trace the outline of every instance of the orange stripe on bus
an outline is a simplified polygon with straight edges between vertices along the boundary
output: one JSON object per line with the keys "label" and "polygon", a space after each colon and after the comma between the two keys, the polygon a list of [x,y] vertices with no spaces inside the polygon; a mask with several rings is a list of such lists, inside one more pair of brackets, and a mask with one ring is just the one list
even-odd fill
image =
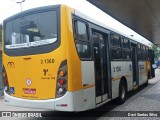
{"label": "orange stripe on bus", "polygon": [[89,85],[83,86],[83,90],[84,89],[90,88],[95,86],[95,84],[91,84],[93,85]]}
{"label": "orange stripe on bus", "polygon": [[125,75],[125,77],[132,77],[134,75]]}
{"label": "orange stripe on bus", "polygon": [[112,78],[112,80],[120,80],[120,78]]}
{"label": "orange stripe on bus", "polygon": [[[120,80],[122,78],[112,78],[113,82],[115,80]],[[132,75],[125,75],[125,77],[132,77]]]}

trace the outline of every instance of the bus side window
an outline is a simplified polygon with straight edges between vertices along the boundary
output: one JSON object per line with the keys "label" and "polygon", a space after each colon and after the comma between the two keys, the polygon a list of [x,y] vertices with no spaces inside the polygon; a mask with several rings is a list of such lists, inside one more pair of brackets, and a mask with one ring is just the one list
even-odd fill
{"label": "bus side window", "polygon": [[76,20],[75,21],[75,39],[85,41],[89,40],[88,39],[88,31],[87,28],[88,30],[86,23]]}
{"label": "bus side window", "polygon": [[131,51],[123,50],[123,59],[126,60],[131,60]]}
{"label": "bus side window", "polygon": [[142,56],[141,52],[138,52],[138,60],[142,60]]}
{"label": "bus side window", "polygon": [[110,41],[111,45],[111,59],[113,60],[117,60],[122,59],[122,55],[121,42],[121,37],[119,35],[115,34],[111,34],[111,43]]}
{"label": "bus side window", "polygon": [[123,38],[123,43],[122,41],[123,48],[130,49],[130,43],[128,39],[127,38]]}
{"label": "bus side window", "polygon": [[74,34],[75,38],[76,48],[80,58],[84,59],[87,58],[87,59],[91,57],[90,48],[90,44],[88,32],[88,25],[84,22],[79,20],[75,20],[74,22],[74,26],[75,26],[74,30],[75,36]]}
{"label": "bus side window", "polygon": [[147,46],[145,52],[146,56],[146,60],[149,60],[149,55],[148,48]]}
{"label": "bus side window", "polygon": [[138,45],[138,60],[141,61],[142,59],[142,50],[141,49],[142,47],[139,43]]}
{"label": "bus side window", "polygon": [[119,35],[115,34],[111,34],[111,44],[112,46],[121,47],[121,37]]}
{"label": "bus side window", "polygon": [[122,53],[121,49],[115,48],[111,48],[111,59],[114,60],[118,59],[122,59]]}
{"label": "bus side window", "polygon": [[131,55],[130,44],[130,40],[128,38],[122,37],[122,49],[123,59],[126,60],[131,60]]}
{"label": "bus side window", "polygon": [[83,58],[88,58],[89,55],[90,57],[90,49],[88,44],[78,43],[76,43],[76,47],[80,57]]}
{"label": "bus side window", "polygon": [[144,46],[142,46],[142,59],[143,61],[147,60],[147,54],[146,47]]}

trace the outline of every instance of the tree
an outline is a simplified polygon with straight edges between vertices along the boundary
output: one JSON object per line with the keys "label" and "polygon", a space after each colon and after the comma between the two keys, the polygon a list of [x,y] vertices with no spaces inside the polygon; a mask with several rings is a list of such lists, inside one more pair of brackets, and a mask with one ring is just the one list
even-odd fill
{"label": "tree", "polygon": [[0,42],[2,42],[2,25],[0,23]]}
{"label": "tree", "polygon": [[157,46],[153,44],[152,45],[152,49],[155,53],[155,60],[157,60],[160,56],[160,51],[158,50],[158,46]]}

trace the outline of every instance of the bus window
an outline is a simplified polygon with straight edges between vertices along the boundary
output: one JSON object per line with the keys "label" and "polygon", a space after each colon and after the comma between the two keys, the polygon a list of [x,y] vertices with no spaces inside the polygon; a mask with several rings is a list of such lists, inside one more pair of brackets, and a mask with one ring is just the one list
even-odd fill
{"label": "bus window", "polygon": [[114,60],[118,59],[122,59],[122,53],[121,49],[113,48],[111,48],[111,59]]}
{"label": "bus window", "polygon": [[138,52],[138,60],[142,60],[142,56],[141,52]]}
{"label": "bus window", "polygon": [[[13,20],[7,22],[6,25],[6,31],[7,29],[5,36],[6,37],[5,42],[5,47],[8,49],[12,49],[27,48],[32,47],[41,46],[53,43],[57,41],[57,16],[55,11],[47,11],[49,12],[44,12],[33,14],[27,15],[24,17],[20,17]],[[42,16],[44,17],[41,17]]]}
{"label": "bus window", "polygon": [[83,58],[89,58],[87,57],[91,55],[90,54],[89,45],[87,44],[79,43],[81,44],[77,43],[76,46],[78,52],[80,57]]}
{"label": "bus window", "polygon": [[142,45],[138,44],[138,51],[141,51],[141,46]]}
{"label": "bus window", "polygon": [[123,38],[123,43],[122,41],[123,48],[125,48],[130,49],[130,44],[128,39],[127,38]]}
{"label": "bus window", "polygon": [[123,50],[123,59],[126,60],[131,60],[131,52],[129,51]]}
{"label": "bus window", "polygon": [[146,55],[143,51],[142,55],[142,59],[143,61],[146,60]]}
{"label": "bus window", "polygon": [[88,31],[87,24],[84,22],[78,21],[80,20],[76,20],[74,21],[75,25],[75,29],[74,27],[75,35],[75,39],[77,51],[79,55],[79,57],[83,59],[88,58],[92,57],[91,56],[90,51],[90,43],[88,39]]}
{"label": "bus window", "polygon": [[115,34],[111,34],[111,59],[114,60],[118,59],[122,59],[122,52],[120,46],[121,48],[121,37],[119,35]]}
{"label": "bus window", "polygon": [[24,34],[16,33],[12,33],[11,36],[11,44],[18,44],[25,43],[29,42],[29,36]]}
{"label": "bus window", "polygon": [[142,45],[141,48],[142,48],[141,51],[141,56],[143,61],[146,60],[146,55],[145,50],[145,46]]}
{"label": "bus window", "polygon": [[111,44],[112,46],[121,47],[121,37],[116,34],[111,34]]}
{"label": "bus window", "polygon": [[144,52],[145,52],[145,46],[142,46],[142,47],[141,51]]}
{"label": "bus window", "polygon": [[88,34],[87,29],[87,25],[83,22],[76,20],[75,21],[75,35],[76,39],[80,40],[84,40],[84,41],[88,40],[88,35],[87,32]]}
{"label": "bus window", "polygon": [[150,59],[149,58],[148,47],[146,47],[145,52],[146,56],[146,60]]}

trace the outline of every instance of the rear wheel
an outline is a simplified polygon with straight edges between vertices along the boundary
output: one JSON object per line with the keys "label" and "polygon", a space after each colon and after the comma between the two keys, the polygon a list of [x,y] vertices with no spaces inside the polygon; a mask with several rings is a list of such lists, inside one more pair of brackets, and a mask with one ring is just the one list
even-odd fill
{"label": "rear wheel", "polygon": [[120,81],[119,90],[119,96],[117,100],[119,104],[123,104],[125,102],[126,98],[126,90],[127,92],[125,83],[122,79],[122,81]]}

